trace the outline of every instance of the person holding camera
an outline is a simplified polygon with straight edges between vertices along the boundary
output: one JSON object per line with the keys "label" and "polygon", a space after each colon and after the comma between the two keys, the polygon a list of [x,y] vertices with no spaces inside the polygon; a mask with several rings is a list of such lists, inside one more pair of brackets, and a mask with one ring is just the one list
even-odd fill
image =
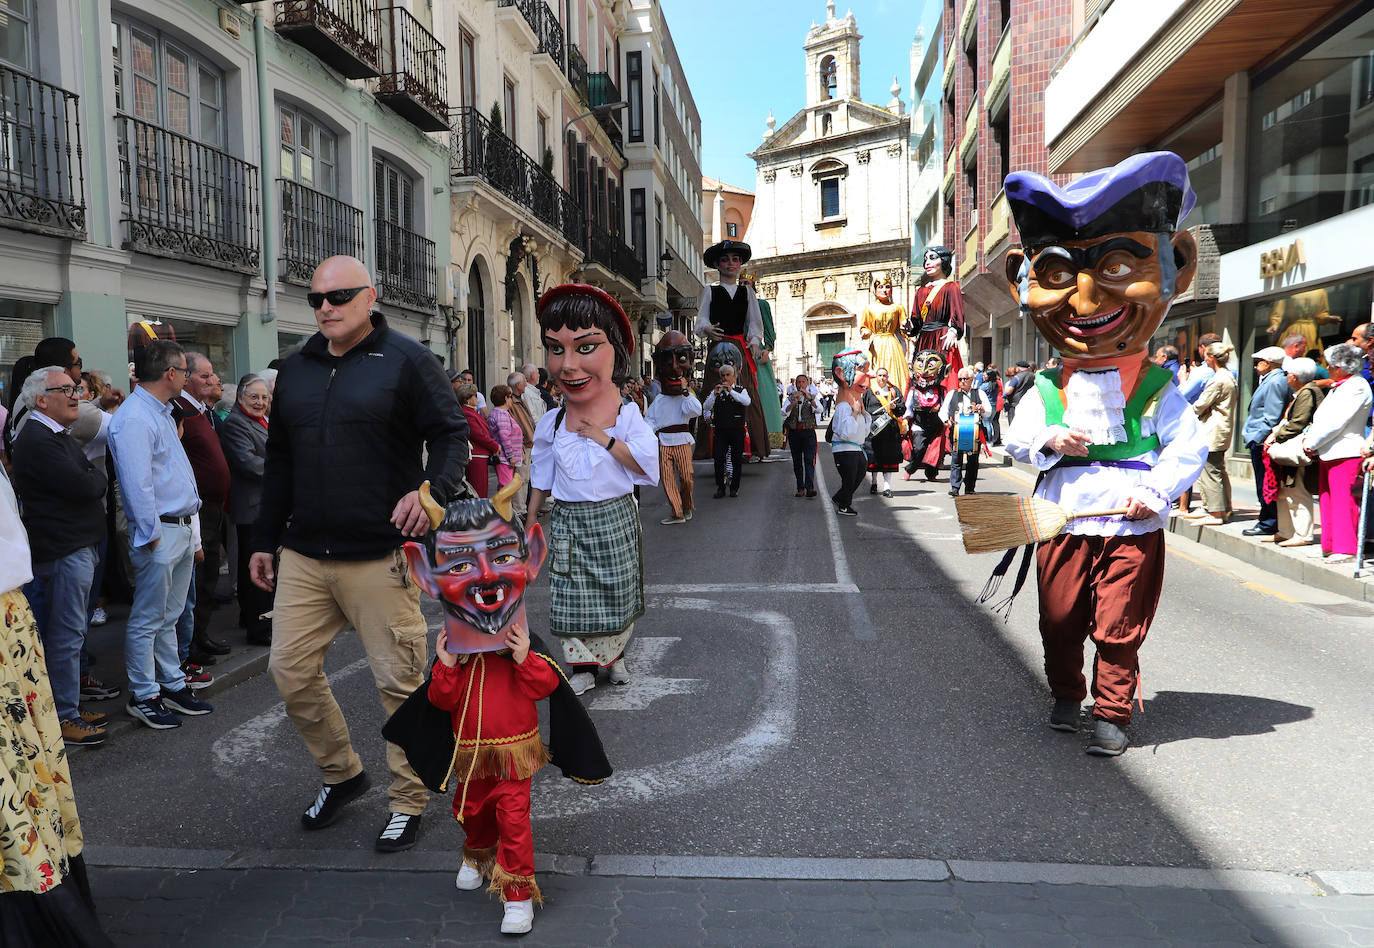
{"label": "person holding camera", "polygon": [[750,395],[737,381],[734,367],[726,363],[719,368],[720,380],[708,397],[703,407],[703,415],[713,426],[714,466],[717,489],[713,497],[720,498],[726,496],[726,463],[728,455],[731,463],[729,493],[731,497],[737,497],[744,459],[746,412],[751,403]]}
{"label": "person holding camera", "polygon": [[807,376],[803,374],[797,376],[793,387],[788,389],[783,409],[784,427],[793,461],[797,497],[816,497],[815,470],[817,448],[817,419],[820,412],[816,386],[811,384]]}

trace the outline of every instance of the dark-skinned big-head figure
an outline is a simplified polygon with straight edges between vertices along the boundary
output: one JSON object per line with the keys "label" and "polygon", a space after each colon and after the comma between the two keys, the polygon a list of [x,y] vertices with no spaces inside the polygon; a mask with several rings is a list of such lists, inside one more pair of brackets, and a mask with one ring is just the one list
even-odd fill
{"label": "dark-skinned big-head figure", "polygon": [[1043,473],[1035,494],[1072,512],[1103,511],[1101,515],[1070,520],[1063,533],[1037,547],[1040,623],[1048,682],[1055,701],[1048,724],[1056,730],[1075,733],[1088,685],[1082,672],[1084,641],[1091,636],[1097,651],[1091,688],[1093,725],[1089,754],[1116,757],[1127,747],[1126,730],[1139,686],[1138,652],[1157,608],[1164,572],[1163,518],[1172,500],[1196,480],[1208,453],[1195,413],[1180,393],[1171,372],[1148,363],[1148,344],[1175,298],[1189,286],[1197,269],[1197,243],[1179,224],[1196,202],[1184,161],[1173,153],[1139,154],[1060,187],[1038,174],[1017,171],[1006,178],[1005,190],[1023,248],[1009,252],[1005,271],[1012,294],[1046,340],[1063,355],[1063,367],[1039,373],[1018,406],[1007,436],[1007,452]]}
{"label": "dark-skinned big-head figure", "polygon": [[950,369],[943,353],[936,349],[927,349],[916,353],[912,360],[910,389],[907,395],[908,407],[912,413],[912,423],[910,427],[911,453],[905,468],[908,481],[921,468],[927,481],[934,481],[948,449],[948,428],[939,418],[939,412],[945,393],[943,383]]}
{"label": "dark-skinned big-head figure", "polygon": [[690,342],[684,334],[676,330],[670,330],[663,335],[655,346],[652,357],[655,378],[659,381],[663,395],[681,395],[690,389],[692,372],[693,354]]}

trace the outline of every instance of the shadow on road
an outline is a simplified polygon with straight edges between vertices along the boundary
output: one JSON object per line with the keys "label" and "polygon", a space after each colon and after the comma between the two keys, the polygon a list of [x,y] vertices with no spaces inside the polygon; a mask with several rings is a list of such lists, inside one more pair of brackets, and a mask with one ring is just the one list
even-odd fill
{"label": "shadow on road", "polygon": [[1155,745],[1194,739],[1220,740],[1232,737],[1273,733],[1282,725],[1310,719],[1315,711],[1311,707],[1273,699],[1248,695],[1198,692],[1162,691],[1144,702],[1146,714],[1141,716],[1136,736],[1138,744]]}

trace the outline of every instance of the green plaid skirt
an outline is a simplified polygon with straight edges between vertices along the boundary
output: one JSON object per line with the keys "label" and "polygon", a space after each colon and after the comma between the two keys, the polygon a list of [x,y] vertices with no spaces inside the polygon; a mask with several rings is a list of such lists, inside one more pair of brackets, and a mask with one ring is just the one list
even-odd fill
{"label": "green plaid skirt", "polygon": [[550,630],[557,637],[588,637],[612,635],[622,632],[644,613],[643,569],[641,524],[638,508],[632,493],[600,502],[554,502],[551,517],[549,562],[551,595]]}

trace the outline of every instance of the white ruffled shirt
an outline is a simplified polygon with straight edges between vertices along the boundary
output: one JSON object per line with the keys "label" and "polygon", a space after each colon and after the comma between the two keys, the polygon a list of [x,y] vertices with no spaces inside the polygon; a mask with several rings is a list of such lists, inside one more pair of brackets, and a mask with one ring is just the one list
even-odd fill
{"label": "white ruffled shirt", "polygon": [[[1175,382],[1169,382],[1154,402],[1154,411],[1141,419],[1141,436],[1157,435],[1161,443],[1159,451],[1150,451],[1132,459],[1150,464],[1150,471],[1112,466],[1056,466],[1065,456],[1046,447],[1046,442],[1056,434],[1070,430],[1068,423],[1071,417],[1107,418],[1109,397],[1080,410],[1073,403],[1074,380],[1085,373],[1079,369],[1066,382],[1066,407],[1063,425],[1049,426],[1046,422],[1045,407],[1038,386],[1033,386],[1017,405],[1013,420],[1006,432],[1005,449],[1016,459],[1046,473],[1035,495],[1059,504],[1069,512],[1123,508],[1132,499],[1141,501],[1155,513],[1141,520],[1126,520],[1123,516],[1069,520],[1064,533],[1094,536],[1140,535],[1163,529],[1169,504],[1197,480],[1208,455],[1207,442],[1191,405],[1185,400]],[[1116,377],[1116,396],[1121,398],[1120,375],[1114,370],[1091,375]],[[1109,381],[1100,377],[1090,381],[1095,392]]]}
{"label": "white ruffled shirt", "polygon": [[[693,418],[701,416],[703,411],[701,403],[695,394],[689,392],[683,395],[660,395],[652,401],[645,413],[645,421],[655,433],[662,428],[687,423]],[[657,437],[664,446],[672,446],[696,443],[690,431],[657,433]]]}
{"label": "white ruffled shirt", "polygon": [[637,474],[624,467],[601,444],[567,429],[566,416],[555,434],[554,427],[561,411],[548,411],[536,424],[531,455],[531,484],[536,489],[550,492],[553,499],[570,502],[596,502],[620,497],[631,492],[635,486],[656,486],[659,482],[658,440],[635,404],[621,406],[616,422],[606,433],[629,447],[632,456],[645,473]]}

